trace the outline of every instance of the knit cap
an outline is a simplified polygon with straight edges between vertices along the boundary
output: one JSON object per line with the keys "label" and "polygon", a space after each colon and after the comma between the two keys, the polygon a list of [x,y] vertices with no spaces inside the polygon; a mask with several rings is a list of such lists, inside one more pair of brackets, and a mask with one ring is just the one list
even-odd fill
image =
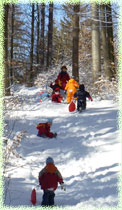
{"label": "knit cap", "polygon": [[48,121],[47,122],[52,124],[52,119],[50,118],[46,120]]}
{"label": "knit cap", "polygon": [[54,163],[54,161],[52,157],[48,157],[46,160],[46,164],[51,163],[55,164]]}

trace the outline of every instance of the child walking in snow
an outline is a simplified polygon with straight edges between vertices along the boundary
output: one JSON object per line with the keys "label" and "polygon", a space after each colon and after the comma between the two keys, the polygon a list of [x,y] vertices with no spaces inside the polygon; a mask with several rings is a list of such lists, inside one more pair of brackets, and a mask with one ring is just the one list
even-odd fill
{"label": "child walking in snow", "polygon": [[60,93],[60,89],[58,88],[56,88],[54,92],[51,96],[53,102],[60,103],[61,103],[61,102],[63,98]]}
{"label": "child walking in snow", "polygon": [[63,179],[61,174],[54,164],[54,161],[52,157],[48,157],[46,160],[46,165],[39,173],[39,178],[38,176],[39,183],[41,186],[41,188],[44,192],[42,201],[41,205],[44,206],[54,206],[54,200],[55,194],[54,192],[57,188],[59,182],[60,184],[62,189],[64,189],[64,184]]}
{"label": "child walking in snow", "polygon": [[86,98],[87,98],[92,101],[93,101],[92,97],[90,96],[89,92],[85,91],[84,83],[83,85],[82,83],[79,87],[79,89],[74,95],[74,97],[77,97],[77,109],[80,113],[81,111],[86,109]]}
{"label": "child walking in snow", "polygon": [[57,133],[54,133],[50,132],[50,128],[52,124],[52,120],[49,119],[46,123],[40,123],[35,127],[38,129],[38,133],[37,136],[42,137],[54,138],[53,137],[55,138],[57,135]]}

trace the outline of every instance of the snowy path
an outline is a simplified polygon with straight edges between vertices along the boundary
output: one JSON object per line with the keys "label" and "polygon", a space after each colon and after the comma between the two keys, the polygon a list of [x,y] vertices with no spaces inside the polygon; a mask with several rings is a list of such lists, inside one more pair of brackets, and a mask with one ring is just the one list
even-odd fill
{"label": "snowy path", "polygon": [[[19,94],[24,94],[27,99],[27,95],[31,95],[31,100],[29,104],[27,100],[21,109],[11,111],[8,120],[10,120],[12,128],[12,123],[16,121],[13,133],[14,136],[18,131],[25,130],[28,132],[26,137],[22,141],[18,151],[22,158],[12,159],[7,175],[11,177],[5,203],[7,205],[30,205],[30,195],[32,187],[38,184],[38,173],[44,166],[45,160],[48,156],[52,156],[56,165],[63,175],[66,186],[66,192],[60,190],[60,185],[57,190],[55,200],[56,205],[69,206],[76,207],[76,209],[84,207],[90,208],[93,207],[116,207],[118,203],[118,180],[120,168],[119,164],[121,159],[120,151],[121,147],[120,142],[119,132],[117,124],[118,111],[117,104],[115,104],[111,101],[106,100],[100,101],[87,102],[87,110],[80,114],[78,113],[69,113],[67,104],[57,104],[50,102],[39,103],[37,92],[40,90],[36,88],[22,89]],[[53,124],[51,130],[58,133],[57,139],[43,139],[36,136],[37,131],[35,126],[40,122],[45,122],[49,117],[53,118]],[[37,191],[37,200],[39,206],[41,202],[42,192],[39,188]]]}

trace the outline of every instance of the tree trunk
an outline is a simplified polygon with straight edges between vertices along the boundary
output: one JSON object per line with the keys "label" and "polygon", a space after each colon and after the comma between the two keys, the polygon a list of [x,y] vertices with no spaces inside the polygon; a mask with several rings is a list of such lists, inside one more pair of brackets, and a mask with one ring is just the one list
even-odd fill
{"label": "tree trunk", "polygon": [[100,41],[99,24],[99,20],[98,5],[94,3],[91,4],[91,8],[92,24],[92,68],[93,82],[95,82],[99,77],[101,73],[101,63],[100,46]]}
{"label": "tree trunk", "polygon": [[13,80],[14,74],[12,66],[13,68],[13,47],[14,33],[14,21],[15,7],[13,3],[12,5],[12,9],[11,24],[11,28],[12,26],[11,33],[11,48],[10,57],[11,61],[10,68],[10,78],[11,84],[13,84]]}
{"label": "tree trunk", "polygon": [[39,64],[39,37],[40,33],[38,32],[40,32],[39,28],[40,30],[40,20],[39,7],[38,2],[37,4],[37,64]]}
{"label": "tree trunk", "polygon": [[108,40],[109,56],[111,65],[111,69],[113,77],[115,76],[116,72],[115,68],[114,49],[113,33],[113,26],[112,17],[111,4],[106,4],[107,20],[107,36]]}
{"label": "tree trunk", "polygon": [[44,44],[44,40],[45,42],[44,38],[45,24],[45,5],[43,2],[41,5],[41,33],[40,46],[41,52],[40,50],[41,54],[40,58],[42,67],[44,64],[44,53],[45,55],[44,51],[45,53]]}
{"label": "tree trunk", "polygon": [[9,76],[8,61],[8,18],[9,8],[9,4],[5,4],[4,7],[4,65],[5,71],[4,75],[5,87],[5,95],[8,96],[10,95],[10,83]]}
{"label": "tree trunk", "polygon": [[32,5],[32,15],[31,30],[31,42],[30,57],[30,69],[29,73],[28,86],[31,86],[29,87],[33,86],[33,75],[34,77],[33,70],[33,55],[34,41],[34,2]]}
{"label": "tree trunk", "polygon": [[109,56],[109,51],[107,39],[106,35],[106,31],[105,16],[105,5],[102,5],[100,6],[101,10],[101,22],[102,20],[101,27],[102,25],[101,30],[101,34],[103,49],[104,64],[104,68],[105,74],[110,81],[112,76],[110,61]]}
{"label": "tree trunk", "polygon": [[52,45],[53,39],[53,3],[50,3],[49,6],[49,17],[48,32],[48,39],[47,54],[47,67],[49,67],[52,63],[52,56],[53,50],[52,49],[53,43]]}
{"label": "tree trunk", "polygon": [[79,14],[78,14],[80,10],[80,4],[75,4],[73,10],[74,10],[73,25],[73,42],[72,57],[72,75],[75,76],[76,79],[79,83]]}

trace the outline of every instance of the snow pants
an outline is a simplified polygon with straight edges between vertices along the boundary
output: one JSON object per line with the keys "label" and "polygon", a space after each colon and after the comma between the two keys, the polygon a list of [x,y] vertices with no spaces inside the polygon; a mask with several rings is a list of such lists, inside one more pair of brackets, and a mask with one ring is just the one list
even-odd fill
{"label": "snow pants", "polygon": [[78,100],[77,103],[77,110],[80,111],[87,109],[86,108],[86,101],[80,100]]}
{"label": "snow pants", "polygon": [[44,190],[43,199],[41,205],[44,206],[53,206],[54,204],[54,199],[55,195],[54,191]]}
{"label": "snow pants", "polygon": [[67,103],[71,103],[71,102],[74,97],[73,97],[76,91],[69,92],[71,91],[69,89],[67,92],[67,99],[66,97]]}

